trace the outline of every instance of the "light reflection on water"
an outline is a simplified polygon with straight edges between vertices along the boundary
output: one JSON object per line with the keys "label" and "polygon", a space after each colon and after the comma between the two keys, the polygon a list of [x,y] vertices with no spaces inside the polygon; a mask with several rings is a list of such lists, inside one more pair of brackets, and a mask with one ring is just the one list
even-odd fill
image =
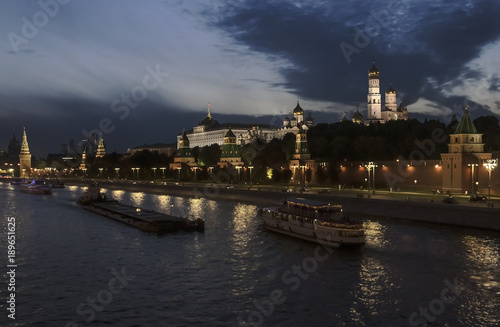
{"label": "light reflection on water", "polygon": [[111,195],[112,199],[116,200],[117,201],[123,201],[124,195],[125,195],[125,191],[121,190],[111,190]]}
{"label": "light reflection on water", "polygon": [[[38,314],[19,316],[18,326],[65,326],[70,320],[85,326],[84,319],[75,312],[78,305],[108,285],[111,269],[124,269],[136,278],[101,311],[96,313],[95,325],[130,326],[238,326],[238,316],[247,322],[249,313],[258,310],[255,304],[269,300],[272,290],[283,290],[287,300],[274,308],[274,313],[263,321],[262,326],[406,326],[411,314],[440,296],[445,279],[452,280],[457,277],[467,282],[467,289],[437,317],[434,326],[497,326],[500,321],[499,283],[500,239],[499,234],[475,230],[455,229],[384,220],[366,222],[367,245],[358,251],[336,249],[300,282],[300,287],[293,291],[283,281],[283,274],[294,267],[301,267],[307,258],[313,258],[317,245],[265,231],[256,217],[257,206],[202,199],[186,199],[170,196],[107,190],[110,196],[135,205],[167,213],[191,215],[206,221],[206,233],[179,233],[162,236],[151,235],[84,210],[74,203],[85,188],[69,188],[58,190],[57,197],[22,194],[9,186],[0,186],[0,204],[5,216],[14,215],[19,223],[18,238],[22,268],[19,273],[19,312],[33,312]],[[2,243],[7,230],[3,223]],[[4,291],[0,296],[2,304],[6,298]]]}

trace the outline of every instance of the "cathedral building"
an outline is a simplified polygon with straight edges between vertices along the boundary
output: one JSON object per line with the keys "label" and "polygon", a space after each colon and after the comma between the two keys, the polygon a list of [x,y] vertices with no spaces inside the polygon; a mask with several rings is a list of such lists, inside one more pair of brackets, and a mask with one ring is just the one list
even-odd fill
{"label": "cathedral building", "polygon": [[292,119],[285,117],[283,121],[283,127],[277,130],[275,134],[275,138],[281,139],[288,133],[293,133],[296,135],[298,134],[301,128],[306,131],[314,125],[314,121],[310,113],[305,120],[304,117],[304,111],[301,107],[298,100],[296,105],[292,112]]}
{"label": "cathedral building", "polygon": [[458,125],[454,133],[450,135],[450,140],[448,146],[448,153],[441,153],[443,174],[442,179],[442,188],[446,191],[456,191],[461,192],[467,190],[474,192],[478,180],[480,168],[482,168],[484,160],[492,158],[492,153],[485,153],[482,141],[482,134],[478,133],[466,108],[461,120]]}
{"label": "cathedral building", "polygon": [[27,177],[31,175],[31,156],[27,139],[26,131],[24,127],[23,134],[23,136],[20,153],[19,152],[19,156],[20,174],[22,178]]}
{"label": "cathedral building", "polygon": [[368,84],[367,107],[367,119],[364,124],[376,123],[377,122],[384,123],[391,120],[408,120],[408,115],[407,108],[403,107],[402,102],[397,107],[396,91],[392,88],[392,83],[385,93],[385,104],[382,110],[382,104],[380,90],[380,73],[373,60],[373,65],[368,74],[368,78],[369,84]]}

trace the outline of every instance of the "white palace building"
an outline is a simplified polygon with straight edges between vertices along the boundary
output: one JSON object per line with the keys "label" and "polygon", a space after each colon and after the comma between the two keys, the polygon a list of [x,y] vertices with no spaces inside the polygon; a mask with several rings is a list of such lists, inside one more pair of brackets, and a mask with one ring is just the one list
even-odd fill
{"label": "white palace building", "polygon": [[[216,120],[212,118],[209,104],[207,117],[190,130],[185,132],[190,144],[190,148],[209,146],[215,143],[222,146],[224,142],[224,137],[230,128],[236,137],[237,145],[241,145],[248,144],[258,139],[268,142],[275,138],[281,139],[288,133],[298,134],[301,127],[306,132],[314,123],[311,115],[304,121],[304,111],[300,106],[298,101],[297,105],[292,113],[292,119],[284,117],[282,127],[272,126],[274,125],[258,124],[228,123],[221,124]],[[179,143],[182,137],[182,133],[177,136],[177,147],[179,150]]]}

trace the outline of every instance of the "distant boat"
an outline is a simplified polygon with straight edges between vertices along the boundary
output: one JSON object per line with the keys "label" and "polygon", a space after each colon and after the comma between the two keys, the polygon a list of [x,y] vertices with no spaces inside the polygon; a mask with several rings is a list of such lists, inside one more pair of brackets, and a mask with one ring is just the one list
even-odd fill
{"label": "distant boat", "polygon": [[326,202],[322,202],[297,198],[293,198],[285,201],[281,207],[267,208],[260,209],[259,216],[263,219],[265,227],[269,230],[297,238],[333,247],[344,246],[361,246],[365,244],[364,225],[362,221],[352,220],[343,216],[343,212],[340,205],[332,205]]}
{"label": "distant boat", "polygon": [[52,192],[52,187],[50,183],[44,180],[34,179],[31,182],[19,184],[19,190],[24,193],[39,194],[51,194]]}
{"label": "distant boat", "polygon": [[106,198],[106,195],[101,193],[99,185],[95,182],[93,182],[78,201],[78,204],[82,205],[84,209],[88,210],[106,217],[134,227],[146,232],[151,232],[159,234],[181,231],[195,231],[204,232],[204,221],[200,219],[191,220],[181,217],[174,216],[131,206],[122,204],[118,201]]}
{"label": "distant boat", "polygon": [[21,179],[17,178],[15,179],[11,179],[11,183],[9,184],[14,185],[20,185],[22,183],[26,183],[26,180],[25,179]]}

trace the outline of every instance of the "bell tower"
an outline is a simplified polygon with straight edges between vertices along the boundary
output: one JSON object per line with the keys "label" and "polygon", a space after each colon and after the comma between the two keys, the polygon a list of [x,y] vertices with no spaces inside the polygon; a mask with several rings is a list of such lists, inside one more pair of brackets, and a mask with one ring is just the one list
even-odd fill
{"label": "bell tower", "polygon": [[374,60],[372,67],[369,71],[368,75],[369,79],[367,101],[367,119],[366,123],[368,124],[372,122],[381,121],[381,99],[380,88],[379,71],[375,65]]}

